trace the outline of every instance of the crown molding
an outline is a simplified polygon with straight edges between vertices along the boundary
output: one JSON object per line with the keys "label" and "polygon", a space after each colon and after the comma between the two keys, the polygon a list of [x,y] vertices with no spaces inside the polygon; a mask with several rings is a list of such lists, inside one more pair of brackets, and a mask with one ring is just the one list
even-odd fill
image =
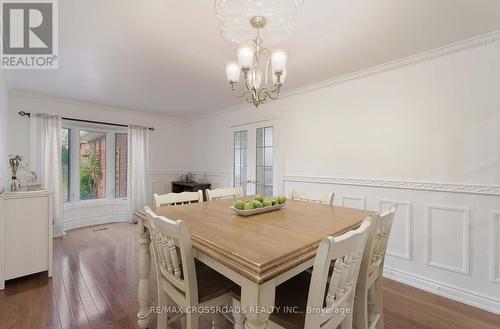
{"label": "crown molding", "polygon": [[440,183],[419,182],[373,179],[346,178],[340,177],[322,177],[286,175],[283,180],[283,181],[329,184],[362,186],[384,188],[405,189],[444,192],[457,193],[474,194],[500,196],[500,186],[470,185],[462,184]]}
{"label": "crown molding", "polygon": [[[500,29],[492,32],[481,35],[431,50],[393,61],[365,69],[307,85],[290,90],[282,92],[280,97],[277,101],[284,98],[304,93],[334,85],[366,77],[380,73],[427,61],[484,45],[500,40]],[[252,105],[246,103],[229,107],[219,111],[191,117],[191,120],[199,120],[222,115],[232,112],[236,112],[252,108]]]}
{"label": "crown molding", "polygon": [[191,121],[187,118],[166,115],[162,113],[126,108],[122,108],[106,105],[88,102],[79,101],[71,99],[53,96],[24,90],[13,89],[8,91],[9,97],[26,98],[43,101],[47,101],[66,104],[90,108],[102,111],[116,112],[133,115],[144,115],[150,117],[158,118],[186,124]]}

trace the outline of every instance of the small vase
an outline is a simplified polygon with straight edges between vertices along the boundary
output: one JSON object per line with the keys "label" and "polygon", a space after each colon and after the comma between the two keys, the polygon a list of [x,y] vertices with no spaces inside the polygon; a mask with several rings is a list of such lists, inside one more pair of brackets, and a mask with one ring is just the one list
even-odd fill
{"label": "small vase", "polygon": [[17,178],[17,170],[14,170],[12,167],[11,169],[11,174],[12,172],[11,178],[12,178],[11,182],[10,189],[12,192],[18,191],[20,188],[20,183],[18,179]]}

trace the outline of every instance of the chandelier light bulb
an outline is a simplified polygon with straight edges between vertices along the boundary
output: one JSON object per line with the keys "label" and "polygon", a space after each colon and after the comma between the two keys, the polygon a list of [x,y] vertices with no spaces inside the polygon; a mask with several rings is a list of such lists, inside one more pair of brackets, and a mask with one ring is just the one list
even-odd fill
{"label": "chandelier light bulb", "polygon": [[[286,68],[282,73],[280,77],[280,82],[282,85],[284,84],[287,73],[287,72]],[[278,79],[276,74],[274,73],[272,76],[272,80],[274,85],[276,86],[278,83]]]}
{"label": "chandelier light bulb", "polygon": [[286,51],[281,49],[277,49],[272,52],[271,56],[271,60],[273,71],[274,72],[283,72],[286,68],[287,61],[288,57],[288,55]]}
{"label": "chandelier light bulb", "polygon": [[225,64],[227,78],[230,83],[236,83],[239,81],[240,77],[240,65],[236,62],[232,61]]}
{"label": "chandelier light bulb", "polygon": [[238,62],[242,69],[250,69],[253,63],[254,53],[254,49],[251,47],[247,45],[243,45],[238,48],[237,54]]}

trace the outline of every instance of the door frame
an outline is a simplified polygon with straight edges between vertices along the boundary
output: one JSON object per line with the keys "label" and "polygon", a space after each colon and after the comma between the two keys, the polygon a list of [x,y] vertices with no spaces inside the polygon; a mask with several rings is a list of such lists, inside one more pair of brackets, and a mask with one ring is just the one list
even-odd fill
{"label": "door frame", "polygon": [[[257,128],[273,126],[273,165],[275,168],[275,176],[273,173],[273,194],[278,195],[283,193],[283,156],[281,152],[282,148],[280,146],[282,142],[280,135],[281,126],[280,128],[281,118],[277,117],[278,118],[273,118],[239,123],[230,125],[227,130],[228,146],[227,153],[229,156],[227,161],[228,165],[227,169],[228,175],[228,181],[231,187],[233,187],[234,181],[234,170],[233,166],[234,162],[234,136],[233,134],[240,126],[243,130],[247,125],[257,126]],[[256,172],[251,173],[253,179],[256,179]],[[249,177],[249,171],[247,171],[247,180]]]}

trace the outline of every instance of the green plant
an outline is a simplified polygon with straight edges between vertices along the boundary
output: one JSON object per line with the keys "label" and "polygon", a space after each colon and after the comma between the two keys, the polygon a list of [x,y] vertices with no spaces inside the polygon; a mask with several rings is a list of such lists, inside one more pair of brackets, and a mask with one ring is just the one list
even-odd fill
{"label": "green plant", "polygon": [[87,158],[85,162],[81,164],[80,169],[80,199],[91,199],[96,197],[97,195],[99,180],[101,179],[102,175],[99,158],[97,153],[94,149],[90,149],[92,150],[85,156]]}

